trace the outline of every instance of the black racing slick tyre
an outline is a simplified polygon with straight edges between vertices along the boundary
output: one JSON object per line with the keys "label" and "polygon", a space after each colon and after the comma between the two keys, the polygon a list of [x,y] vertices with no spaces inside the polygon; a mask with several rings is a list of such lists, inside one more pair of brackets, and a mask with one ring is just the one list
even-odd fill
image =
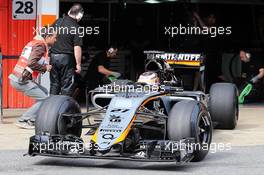
{"label": "black racing slick tyre", "polygon": [[167,132],[168,130],[168,136],[170,140],[175,141],[179,141],[186,138],[195,138],[194,152],[193,153],[194,157],[191,161],[197,162],[203,160],[209,151],[212,138],[212,128],[213,128],[211,119],[209,113],[204,105],[197,101],[191,100],[184,100],[175,104],[172,108],[169,114]]}
{"label": "black racing slick tyre", "polygon": [[[55,135],[57,134],[62,135],[66,135],[70,134],[75,136],[80,137],[82,129],[82,123],[81,121],[77,122],[80,117],[71,118],[73,117],[71,116],[63,116],[60,114],[72,114],[81,113],[80,107],[75,100],[71,97],[59,95],[55,95],[45,99],[40,108],[36,119],[35,128],[35,132],[37,135],[42,134],[46,132],[50,134],[51,135]],[[76,118],[76,120],[72,120],[75,119]]]}
{"label": "black racing slick tyre", "polygon": [[216,123],[216,128],[221,129],[233,129],[236,127],[238,118],[239,111],[238,102],[238,93],[237,89],[235,85],[231,83],[216,83],[211,86],[210,91],[210,99],[208,105],[209,111],[211,115],[212,119],[212,121]]}

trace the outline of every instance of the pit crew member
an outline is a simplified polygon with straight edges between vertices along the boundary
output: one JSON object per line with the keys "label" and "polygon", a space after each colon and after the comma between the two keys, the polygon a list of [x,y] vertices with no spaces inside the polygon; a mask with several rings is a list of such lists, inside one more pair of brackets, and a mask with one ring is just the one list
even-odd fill
{"label": "pit crew member", "polygon": [[117,47],[113,46],[110,47],[106,50],[108,51],[104,51],[96,55],[92,60],[89,66],[88,71],[86,77],[88,89],[90,90],[94,89],[100,85],[104,84],[103,83],[104,78],[107,77],[112,76],[117,78],[121,76],[122,75],[118,72],[114,72],[116,71],[109,70],[110,64],[110,59],[114,58],[117,54],[118,50]]}
{"label": "pit crew member", "polygon": [[51,71],[52,67],[48,62],[48,49],[56,42],[56,38],[57,34],[52,29],[44,28],[41,32],[41,36],[37,36],[25,46],[19,59],[12,72],[9,76],[11,86],[18,91],[22,92],[26,95],[36,100],[35,104],[31,107],[17,120],[16,125],[21,128],[30,129],[34,128],[34,123],[36,116],[36,114],[44,99],[48,97],[48,91],[43,87],[35,81],[39,73],[43,73],[47,71]]}

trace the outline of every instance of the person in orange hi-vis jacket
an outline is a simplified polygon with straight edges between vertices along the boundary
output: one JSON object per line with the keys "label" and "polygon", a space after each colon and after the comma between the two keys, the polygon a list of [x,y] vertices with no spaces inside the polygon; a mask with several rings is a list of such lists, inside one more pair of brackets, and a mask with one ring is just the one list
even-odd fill
{"label": "person in orange hi-vis jacket", "polygon": [[21,128],[28,129],[33,129],[37,111],[42,103],[44,99],[48,98],[48,91],[42,86],[35,81],[39,73],[43,73],[52,69],[52,65],[49,65],[48,56],[48,52],[49,48],[56,42],[56,37],[57,35],[55,31],[50,28],[45,27],[40,31],[40,35],[38,35],[24,47],[19,59],[12,72],[9,76],[11,86],[18,91],[23,92],[27,96],[34,98],[37,102],[31,107],[17,120],[16,125]]}

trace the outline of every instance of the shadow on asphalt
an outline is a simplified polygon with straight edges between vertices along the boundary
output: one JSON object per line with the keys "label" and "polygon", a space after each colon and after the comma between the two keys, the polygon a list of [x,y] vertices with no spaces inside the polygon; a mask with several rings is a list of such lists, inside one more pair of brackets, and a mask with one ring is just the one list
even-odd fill
{"label": "shadow on asphalt", "polygon": [[176,165],[176,163],[172,163],[172,162],[167,163],[161,162],[163,163],[143,162],[122,161],[110,160],[95,160],[75,159],[70,159],[60,158],[62,159],[54,158],[47,158],[42,160],[35,163],[34,165],[51,166],[75,167],[92,168],[99,168],[120,169],[128,169],[145,170],[166,171],[176,171],[189,172],[190,169],[189,169],[192,165],[192,163],[187,163],[183,165]]}
{"label": "shadow on asphalt", "polygon": [[94,168],[98,168],[121,169],[132,169],[141,170],[170,171],[191,172],[197,168],[197,167],[212,166],[212,164],[220,164],[225,162],[231,157],[235,156],[235,154],[231,152],[219,152],[215,153],[209,153],[205,159],[203,161],[199,162],[194,162],[186,163],[181,165],[171,162],[165,163],[167,162],[143,162],[127,161],[105,160],[80,159],[64,158],[46,158],[39,161],[35,163],[35,165],[42,166],[52,166],[73,167]]}

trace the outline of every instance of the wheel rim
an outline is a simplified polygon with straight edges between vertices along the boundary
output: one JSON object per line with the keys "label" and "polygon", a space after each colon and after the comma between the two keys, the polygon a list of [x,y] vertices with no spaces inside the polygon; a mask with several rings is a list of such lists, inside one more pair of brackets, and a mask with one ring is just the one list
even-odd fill
{"label": "wheel rim", "polygon": [[[80,132],[79,134],[79,129],[81,129],[77,126],[82,124],[78,123],[73,124],[75,125],[70,124],[72,123],[71,120],[72,117],[62,116],[64,114],[74,114],[79,112],[78,109],[73,108],[69,109],[60,115],[58,122],[58,123],[59,134],[64,134],[62,135],[68,134],[72,134],[78,136],[79,136]],[[78,118],[80,117],[76,118],[76,121],[81,118]]]}
{"label": "wheel rim", "polygon": [[209,119],[207,114],[201,114],[201,115],[198,125],[198,137],[199,143],[204,144],[210,144],[211,138],[211,123]]}
{"label": "wheel rim", "polygon": [[59,131],[60,129],[59,133],[64,135],[65,134],[75,134],[74,132],[76,128],[75,126],[71,126],[71,119],[68,117],[64,116],[60,116],[59,119]]}
{"label": "wheel rim", "polygon": [[74,128],[75,127],[71,126],[71,119],[69,117],[61,116],[61,120],[60,121],[61,127],[63,127],[66,133],[72,133]]}

